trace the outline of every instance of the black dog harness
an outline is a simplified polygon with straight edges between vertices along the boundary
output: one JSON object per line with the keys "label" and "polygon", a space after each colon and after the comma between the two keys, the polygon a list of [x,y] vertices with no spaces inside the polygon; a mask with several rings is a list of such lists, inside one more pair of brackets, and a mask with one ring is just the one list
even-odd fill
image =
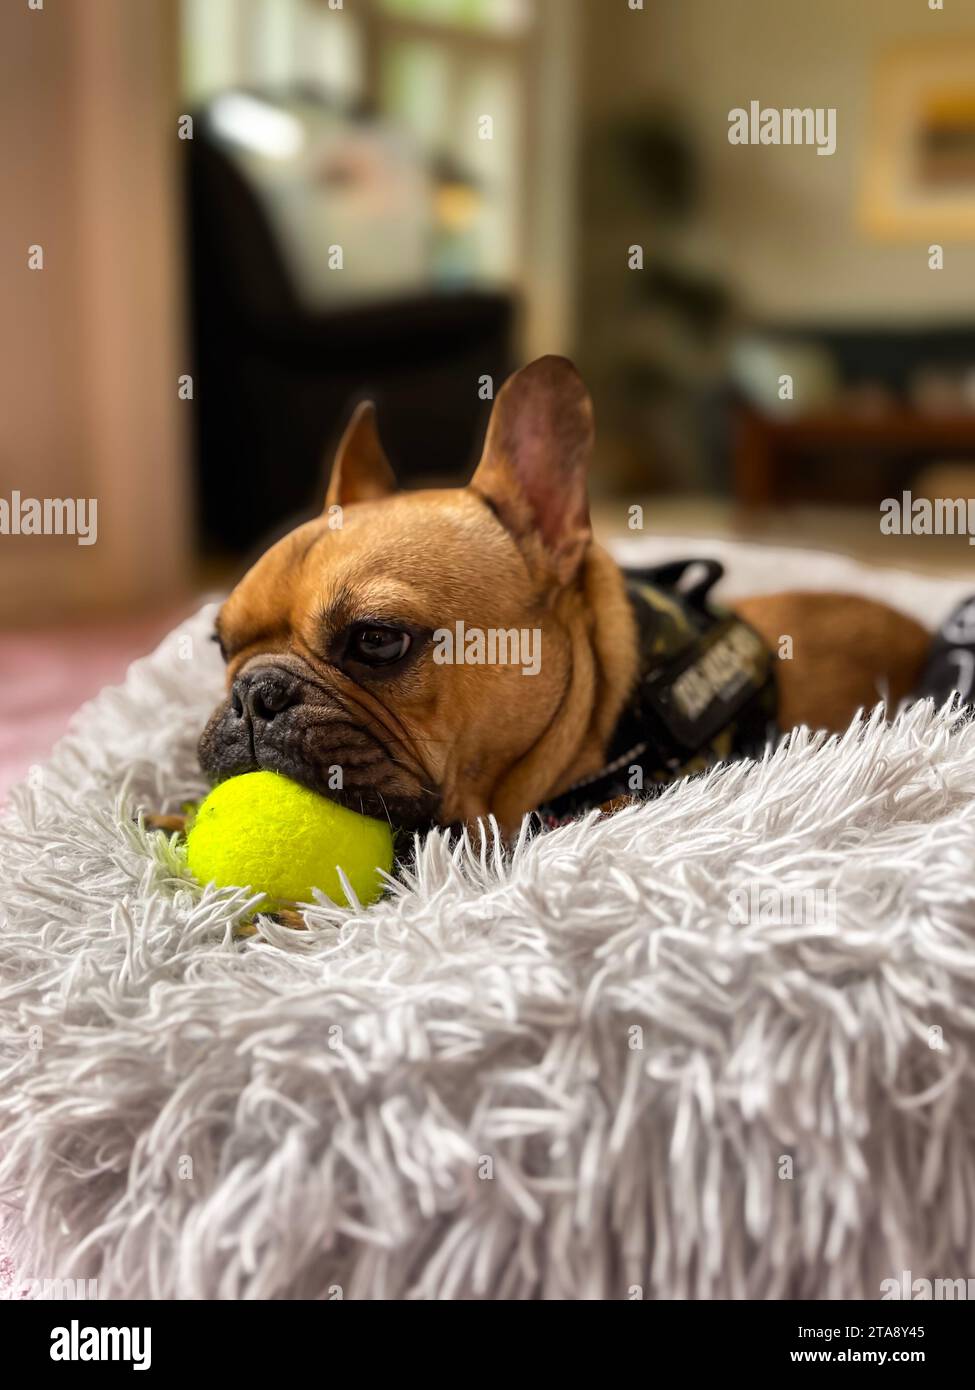
{"label": "black dog harness", "polygon": [[[641,675],[611,740],[605,767],[542,805],[537,814],[551,828],[620,798],[654,796],[669,783],[723,761],[759,755],[778,734],[775,657],[750,625],[708,601],[709,592],[724,572],[721,564],[713,560],[686,560],[624,574],[640,633]],[[934,636],[921,682],[911,699],[931,698],[938,707],[953,698],[975,709],[975,596],[960,603]],[[704,572],[689,587],[684,581],[693,568]]]}
{"label": "black dog harness", "polygon": [[917,694],[917,698],[932,698],[939,706],[956,693],[962,704],[975,705],[975,597],[968,597],[956,607],[935,635]]}
{"label": "black dog harness", "polygon": [[[640,636],[640,677],[611,739],[604,768],[547,802],[538,812],[544,824],[554,827],[615,799],[655,795],[669,782],[701,771],[719,761],[757,755],[776,734],[777,696],[774,656],[750,624],[707,601],[710,591],[723,573],[723,567],[713,560],[687,560],[624,573]],[[687,585],[688,573],[696,569],[704,573]]]}

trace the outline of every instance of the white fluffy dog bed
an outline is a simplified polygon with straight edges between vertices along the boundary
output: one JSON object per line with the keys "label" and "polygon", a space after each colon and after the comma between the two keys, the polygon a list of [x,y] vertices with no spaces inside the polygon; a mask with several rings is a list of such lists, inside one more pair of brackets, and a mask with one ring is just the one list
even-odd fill
{"label": "white fluffy dog bed", "polygon": [[[197,889],[168,841],[130,823],[131,807],[173,805],[201,791],[193,744],[221,680],[204,612],[85,709],[49,764],[16,792],[0,836],[0,1184],[12,1291],[49,1279],[96,1279],[99,1297],[879,1297],[884,1278],[965,1277],[975,1272],[975,724],[921,706],[887,727],[877,716],[829,744],[801,735],[764,763],[723,769],[607,820],[582,822],[482,858],[434,833],[398,891],[364,913],[319,907],[304,934],[268,925],[262,938],[234,939],[248,895]],[[957,586],[912,582],[911,593],[935,621],[950,605]],[[687,542],[641,549],[640,559],[693,549]]]}

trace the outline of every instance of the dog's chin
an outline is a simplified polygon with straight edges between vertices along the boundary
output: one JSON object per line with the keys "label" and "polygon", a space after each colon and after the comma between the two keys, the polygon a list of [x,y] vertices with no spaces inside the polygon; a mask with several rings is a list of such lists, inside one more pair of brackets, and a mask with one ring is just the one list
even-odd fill
{"label": "dog's chin", "polygon": [[437,823],[438,799],[423,794],[412,797],[381,790],[368,784],[337,787],[333,785],[334,777],[329,770],[310,765],[273,751],[267,756],[260,757],[255,768],[279,772],[293,781],[359,814],[379,820],[387,820],[394,828],[412,831],[426,831]]}
{"label": "dog's chin", "polygon": [[[218,714],[207,726],[199,744],[200,764],[206,776],[215,784],[246,773],[262,770],[278,772],[296,783],[362,815],[390,822],[394,828],[410,831],[425,831],[438,824],[439,797],[421,788],[414,793],[401,791],[395,784],[404,779],[397,768],[384,769],[382,759],[369,762],[370,770],[378,774],[377,780],[353,780],[343,771],[341,786],[336,786],[336,770],[341,767],[340,757],[323,752],[320,758],[301,757],[287,740],[250,740],[222,736],[223,716]],[[385,770],[390,784],[380,781]]]}

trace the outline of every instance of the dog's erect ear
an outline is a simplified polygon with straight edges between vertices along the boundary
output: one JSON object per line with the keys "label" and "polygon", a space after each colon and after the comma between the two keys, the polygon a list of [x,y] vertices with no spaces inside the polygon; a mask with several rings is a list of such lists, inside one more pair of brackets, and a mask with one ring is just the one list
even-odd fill
{"label": "dog's erect ear", "polygon": [[396,480],[379,438],[375,408],[368,400],[357,406],[338,447],[330,476],[325,505],[326,510],[335,505],[350,505],[357,502],[378,500],[396,491]]}
{"label": "dog's erect ear", "polygon": [[561,585],[574,578],[591,537],[587,491],[587,472],[593,444],[593,413],[590,397],[574,365],[565,358],[546,355],[508,378],[498,396],[492,411],[482,457],[469,486],[487,500],[532,564],[538,563]]}

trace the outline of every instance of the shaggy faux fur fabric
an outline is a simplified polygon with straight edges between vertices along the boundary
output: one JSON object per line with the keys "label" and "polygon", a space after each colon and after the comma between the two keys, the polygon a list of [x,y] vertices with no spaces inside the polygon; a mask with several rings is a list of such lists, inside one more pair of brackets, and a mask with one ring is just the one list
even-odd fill
{"label": "shaggy faux fur fabric", "polygon": [[486,854],[433,833],[388,898],[366,912],[318,906],[301,933],[266,924],[258,936],[234,937],[250,902],[244,892],[202,890],[190,881],[174,844],[131,821],[135,807],[174,806],[201,791],[193,743],[221,679],[204,612],[87,708],[50,763],[17,791],[0,835],[0,1189],[17,1290],[57,1279],[96,1280],[98,1297],[379,1298],[879,1297],[883,1279],[969,1277],[975,1267],[975,724],[922,705],[887,726],[877,714],[833,742],[801,735],[761,763],[722,769],[609,819],[590,819]]}

